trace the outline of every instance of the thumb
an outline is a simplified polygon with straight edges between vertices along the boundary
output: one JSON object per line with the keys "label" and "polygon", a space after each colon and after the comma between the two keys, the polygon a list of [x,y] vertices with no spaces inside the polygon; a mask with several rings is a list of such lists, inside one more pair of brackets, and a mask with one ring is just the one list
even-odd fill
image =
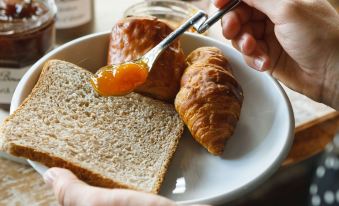
{"label": "thumb", "polygon": [[58,201],[61,205],[88,205],[85,199],[93,192],[90,186],[83,182],[78,179],[73,173],[68,170],[59,168],[52,168],[43,173],[43,178],[46,184],[52,187],[56,197]]}
{"label": "thumb", "polygon": [[175,203],[163,197],[147,193],[142,192],[138,192],[130,190],[120,189],[108,189],[90,186],[85,183],[81,181],[72,173],[68,170],[59,168],[51,168],[43,175],[44,181],[53,188],[55,194],[60,204],[66,206],[72,205],[77,206],[89,205],[104,206],[133,206],[137,205],[144,206],[175,206]]}

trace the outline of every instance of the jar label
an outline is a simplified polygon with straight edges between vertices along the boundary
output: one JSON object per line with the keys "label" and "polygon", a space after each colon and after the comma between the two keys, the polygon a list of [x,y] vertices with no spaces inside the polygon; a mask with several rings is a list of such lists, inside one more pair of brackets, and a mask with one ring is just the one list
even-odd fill
{"label": "jar label", "polygon": [[29,65],[28,67],[20,68],[14,68],[16,69],[10,68],[0,68],[0,103],[3,104],[9,104],[11,101],[14,92],[16,87],[18,84],[21,78],[26,72],[30,67]]}
{"label": "jar label", "polygon": [[56,0],[56,4],[58,9],[57,13],[56,28],[59,29],[65,29],[74,27],[82,25],[87,23],[90,22],[91,18],[92,18],[91,13],[91,0]]}

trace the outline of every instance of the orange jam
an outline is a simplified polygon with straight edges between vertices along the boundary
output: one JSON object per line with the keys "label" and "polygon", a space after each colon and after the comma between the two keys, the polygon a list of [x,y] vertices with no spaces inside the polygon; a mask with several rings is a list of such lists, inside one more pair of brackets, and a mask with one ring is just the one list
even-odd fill
{"label": "orange jam", "polygon": [[118,65],[108,66],[104,67],[97,71],[95,75],[91,79],[91,83],[94,88],[100,95],[105,96],[119,96],[127,94],[133,91],[137,87],[145,82],[147,78],[148,74],[148,67],[146,63],[142,61],[136,62],[129,62]]}

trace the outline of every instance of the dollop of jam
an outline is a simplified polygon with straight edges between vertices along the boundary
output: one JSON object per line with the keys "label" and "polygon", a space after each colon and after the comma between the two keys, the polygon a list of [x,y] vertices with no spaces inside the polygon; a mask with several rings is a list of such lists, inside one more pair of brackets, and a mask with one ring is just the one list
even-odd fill
{"label": "dollop of jam", "polygon": [[100,95],[105,96],[118,96],[125,95],[131,92],[146,81],[148,74],[148,67],[146,63],[142,61],[135,62],[129,62],[118,65],[108,66],[104,67],[97,71],[95,75],[91,78],[91,82],[93,87]]}

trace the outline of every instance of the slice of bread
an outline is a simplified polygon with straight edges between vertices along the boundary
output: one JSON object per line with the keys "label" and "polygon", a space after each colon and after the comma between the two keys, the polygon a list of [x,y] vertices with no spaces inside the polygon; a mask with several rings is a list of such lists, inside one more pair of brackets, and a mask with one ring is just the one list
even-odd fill
{"label": "slice of bread", "polygon": [[155,193],[159,192],[160,186],[183,131],[184,125],[172,105],[134,93],[119,97],[101,97],[93,90],[89,80],[91,73],[70,63],[57,60],[50,60],[44,67],[40,77],[32,92],[18,109],[3,122],[0,131],[0,147],[5,151],[13,155],[23,157],[40,162],[49,167],[55,166],[70,169],[81,179],[92,185],[107,187],[127,188]]}

